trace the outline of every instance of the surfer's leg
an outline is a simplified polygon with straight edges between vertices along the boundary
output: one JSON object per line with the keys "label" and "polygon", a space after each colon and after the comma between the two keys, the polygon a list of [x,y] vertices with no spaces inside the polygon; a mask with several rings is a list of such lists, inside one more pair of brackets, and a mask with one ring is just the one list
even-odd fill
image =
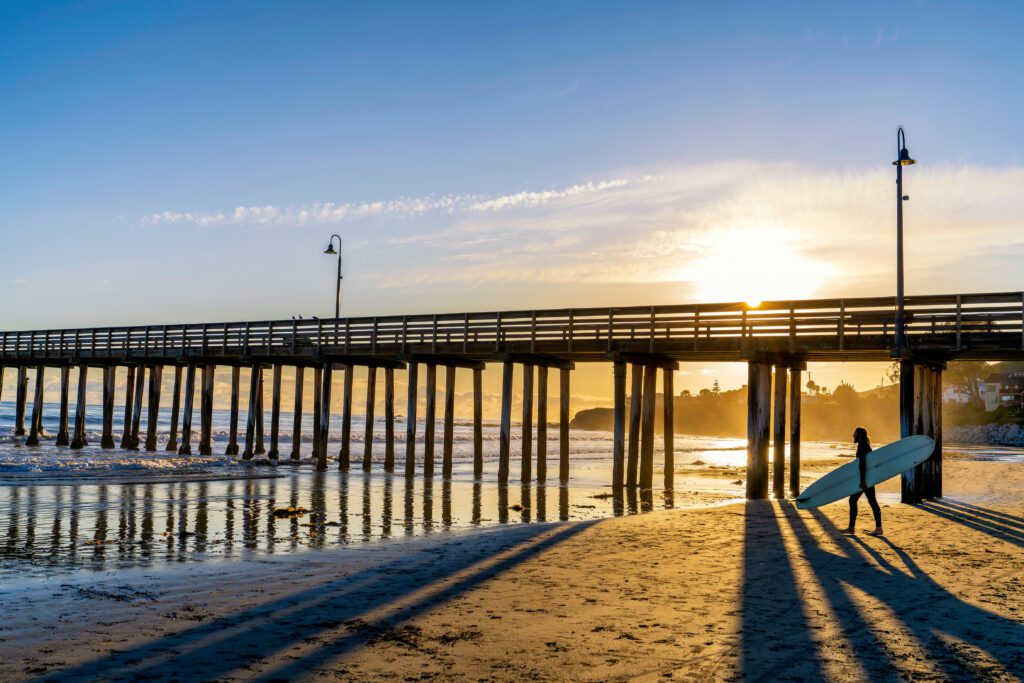
{"label": "surfer's leg", "polygon": [[861,496],[861,492],[857,492],[849,497],[849,523],[847,528],[840,530],[840,533],[850,534],[854,532],[857,515],[857,506],[859,499]]}
{"label": "surfer's leg", "polygon": [[875,495],[875,487],[871,486],[866,491],[866,496],[873,514],[876,527],[872,535],[881,535],[882,526],[881,517],[881,511]]}

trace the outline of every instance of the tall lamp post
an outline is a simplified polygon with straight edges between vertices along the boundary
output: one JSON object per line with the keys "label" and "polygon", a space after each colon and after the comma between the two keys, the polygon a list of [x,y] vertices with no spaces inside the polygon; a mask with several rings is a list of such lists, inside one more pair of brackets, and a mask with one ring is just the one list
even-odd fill
{"label": "tall lamp post", "polygon": [[909,196],[903,194],[903,167],[917,163],[910,156],[906,147],[905,134],[901,126],[897,135],[897,160],[892,162],[896,169],[897,203],[897,282],[895,331],[896,335],[896,352],[901,359],[906,353],[904,295],[903,236],[903,202],[909,200]]}
{"label": "tall lamp post", "polygon": [[[337,273],[335,316],[336,319],[340,317],[341,285],[343,277],[342,272],[342,240],[340,236],[336,234],[332,234],[328,246],[323,253],[331,255],[337,254],[338,258]],[[335,252],[334,245],[334,239],[337,238],[338,244],[338,248]]]}

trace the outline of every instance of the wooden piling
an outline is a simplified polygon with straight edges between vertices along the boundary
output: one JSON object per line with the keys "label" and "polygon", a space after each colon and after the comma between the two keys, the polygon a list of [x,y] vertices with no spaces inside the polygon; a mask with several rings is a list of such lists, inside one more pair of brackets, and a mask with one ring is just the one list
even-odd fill
{"label": "wooden piling", "polygon": [[442,468],[442,476],[447,479],[452,476],[453,462],[454,416],[456,370],[455,366],[447,366],[445,378],[444,416],[443,439]]}
{"label": "wooden piling", "polygon": [[531,471],[532,467],[533,415],[534,366],[530,364],[523,364],[523,392],[521,438],[521,483],[528,483],[532,477]]}
{"label": "wooden piling", "polygon": [[943,449],[942,400],[942,370],[934,368],[933,373],[932,402],[933,400],[932,417],[933,422],[932,432],[935,445],[932,456],[930,458],[932,482],[931,491],[933,498],[939,498],[943,497],[942,472]]}
{"label": "wooden piling", "polygon": [[25,418],[27,398],[27,388],[28,384],[27,369],[25,366],[19,366],[17,372],[15,416],[15,425],[14,436],[24,436],[26,432],[25,427]]}
{"label": "wooden piling", "polygon": [[395,418],[394,395],[394,370],[391,366],[384,369],[385,381],[385,449],[384,468],[386,472],[393,472],[395,460]]}
{"label": "wooden piling", "polygon": [[510,445],[513,372],[514,364],[509,361],[503,363],[499,447],[498,481],[503,484],[508,482],[509,474]]}
{"label": "wooden piling", "polygon": [[[900,389],[899,393],[900,407],[900,421],[901,439],[915,434],[915,364],[907,360],[900,360]],[[916,504],[921,502],[921,498],[919,488],[918,468],[914,467],[901,473],[901,502],[908,504]]]}
{"label": "wooden piling", "polygon": [[123,421],[123,426],[120,444],[120,449],[127,449],[131,448],[131,437],[132,415],[134,402],[135,388],[136,366],[130,365],[126,367],[126,378],[125,399]]}
{"label": "wooden piling", "polygon": [[[116,366],[104,366],[102,370],[102,415],[101,448],[108,449],[114,448],[114,443],[112,433],[114,413]],[[66,431],[66,423],[61,427]],[[62,418],[64,411],[62,405]],[[62,375],[62,384],[64,379]]]}
{"label": "wooden piling", "polygon": [[233,456],[238,454],[239,449],[238,444],[238,427],[240,396],[240,367],[236,365],[231,367],[230,411],[229,416],[229,442],[226,448],[225,455]]}
{"label": "wooden piling", "polygon": [[633,364],[631,371],[631,391],[629,409],[629,421],[628,444],[626,475],[626,485],[630,487],[637,487],[640,443],[640,433],[643,368],[640,364]]}
{"label": "wooden piling", "polygon": [[427,477],[433,476],[434,466],[435,434],[436,410],[436,364],[427,364],[426,387],[425,420],[423,475]]}
{"label": "wooden piling", "polygon": [[626,396],[625,390],[627,369],[626,364],[621,361],[615,361],[613,365],[613,471],[613,489],[617,490],[622,488],[624,484],[625,452]]}
{"label": "wooden piling", "polygon": [[768,497],[768,457],[770,430],[771,404],[771,364],[758,362],[748,362],[748,413],[747,430],[748,436],[746,494],[748,499],[763,499]]}
{"label": "wooden piling", "polygon": [[569,450],[570,419],[570,370],[566,368],[560,368],[560,405],[559,428],[559,478],[561,483],[566,484],[569,479]]}
{"label": "wooden piling", "polygon": [[85,432],[86,414],[87,380],[87,374],[88,366],[84,364],[79,365],[74,434],[70,447],[73,449],[80,449],[87,445],[87,441]]}
{"label": "wooden piling", "polygon": [[776,365],[774,371],[773,427],[773,455],[772,470],[773,494],[776,499],[782,499],[786,498],[785,487],[786,406],[788,398],[787,389],[788,369],[784,366]]}
{"label": "wooden piling", "polygon": [[261,363],[258,367],[258,385],[256,399],[255,445],[254,452],[255,455],[262,455],[266,453],[264,434],[264,418],[265,414],[264,405],[264,376],[263,367]]}
{"label": "wooden piling", "polygon": [[201,374],[202,380],[200,413],[200,429],[201,433],[199,447],[199,455],[212,455],[212,419],[215,371],[215,366],[207,364],[202,366]]}
{"label": "wooden piling", "polygon": [[644,369],[642,390],[640,464],[639,483],[640,488],[650,490],[653,486],[654,421],[656,398],[656,389],[657,367],[653,365],[646,365]]}
{"label": "wooden piling", "polygon": [[801,491],[800,474],[801,415],[801,408],[802,396],[801,391],[802,385],[801,368],[790,368],[790,380],[789,384],[790,404],[789,428],[790,446],[790,495],[794,498],[798,497]]}
{"label": "wooden piling", "polygon": [[673,491],[674,485],[674,369],[666,367],[663,371],[663,425],[664,459],[663,487],[665,491]]}
{"label": "wooden piling", "polygon": [[319,450],[322,443],[327,443],[320,440],[320,419],[322,407],[322,398],[323,368],[320,366],[315,366],[313,376],[313,401],[312,424],[312,441],[311,458],[315,463],[319,457]]}
{"label": "wooden piling", "polygon": [[548,395],[548,366],[537,366],[537,410],[536,457],[537,463],[536,472],[537,482],[543,485],[547,477],[547,425],[548,419],[547,415]]}
{"label": "wooden piling", "polygon": [[343,397],[341,439],[341,444],[339,454],[339,468],[345,471],[350,469],[351,429],[352,403],[352,393],[354,369],[354,365],[344,365]]}
{"label": "wooden piling", "polygon": [[39,438],[42,432],[42,423],[43,395],[45,371],[44,366],[40,365],[36,367],[35,376],[35,380],[33,396],[32,413],[30,419],[30,424],[28,437],[25,442],[26,446],[39,446]]}
{"label": "wooden piling", "polygon": [[329,437],[333,364],[327,361],[323,366],[320,381],[320,392],[318,416],[317,443],[314,448],[317,471],[327,471],[327,445]]}
{"label": "wooden piling", "polygon": [[304,367],[300,366],[294,367],[295,375],[295,380],[293,410],[293,418],[292,447],[290,457],[291,460],[301,460],[301,436],[302,432]]}
{"label": "wooden piling", "polygon": [[174,368],[174,379],[172,393],[172,405],[170,419],[169,439],[165,449],[171,452],[177,451],[178,447],[177,439],[179,419],[181,390],[181,383],[182,367],[177,365]]}
{"label": "wooden piling", "polygon": [[482,368],[473,368],[473,465],[474,479],[479,480],[483,473],[483,449],[482,426]]}
{"label": "wooden piling", "polygon": [[268,458],[272,460],[279,460],[279,437],[281,398],[282,373],[283,367],[279,364],[273,365],[272,386],[272,401],[271,426],[270,449],[268,453]]}
{"label": "wooden piling", "polygon": [[[70,366],[66,365],[62,365],[60,369],[61,373],[60,386],[60,397],[59,420],[58,431],[56,439],[56,445],[61,446],[65,446],[70,443],[70,439],[68,429],[68,420],[69,412],[68,408],[70,375]],[[112,438],[109,445],[103,445],[104,448],[113,448]],[[113,407],[113,399],[111,396],[111,412]],[[0,382],[2,382],[2,371],[0,371]]]}
{"label": "wooden piling", "polygon": [[418,364],[410,362],[408,366],[407,393],[406,426],[405,471],[406,477],[412,477],[415,472],[415,450],[417,423]]}
{"label": "wooden piling", "polygon": [[[934,382],[934,372],[930,367],[924,366],[918,366],[920,381],[920,389],[917,400],[918,424],[917,433],[934,438],[933,431],[934,424],[932,415],[933,405],[932,395]],[[933,479],[931,475],[931,456],[925,462],[921,463],[919,471],[921,477],[920,488],[922,500],[934,500],[932,489]],[[919,377],[915,375],[915,380]]]}
{"label": "wooden piling", "polygon": [[[196,366],[190,363],[186,369],[185,392],[182,423],[182,435],[181,444],[178,451],[179,455],[191,455],[191,440],[193,416],[195,385],[195,374]],[[247,441],[247,447],[251,443]],[[252,457],[250,451],[249,458]]]}
{"label": "wooden piling", "polygon": [[[257,412],[258,408],[259,376],[259,364],[253,364],[250,376],[247,410],[247,415],[245,439],[245,446],[242,455],[243,460],[249,460],[253,458],[255,454],[255,447]],[[192,365],[189,370],[192,371]]]}
{"label": "wooden piling", "polygon": [[149,399],[147,409],[147,427],[145,445],[145,450],[149,452],[155,451],[157,447],[157,440],[162,381],[162,365],[154,365],[150,367],[149,388]]}
{"label": "wooden piling", "polygon": [[367,367],[367,379],[366,402],[364,426],[364,445],[362,463],[362,469],[365,473],[371,471],[372,463],[372,455],[374,435],[376,375],[377,367]]}
{"label": "wooden piling", "polygon": [[141,365],[137,368],[135,380],[133,407],[131,429],[128,448],[132,450],[138,450],[140,445],[140,441],[139,437],[143,404],[143,396],[145,385],[146,367]]}

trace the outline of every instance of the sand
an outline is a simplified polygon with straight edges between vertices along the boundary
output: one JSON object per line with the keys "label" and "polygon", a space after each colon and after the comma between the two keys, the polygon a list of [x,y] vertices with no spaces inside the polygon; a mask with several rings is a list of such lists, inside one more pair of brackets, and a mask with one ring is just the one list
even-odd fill
{"label": "sand", "polygon": [[[946,499],[914,508],[890,503],[883,508],[887,537],[841,536],[835,528],[845,525],[846,503],[800,512],[787,503],[751,502],[697,510],[671,510],[597,521],[537,524],[416,538],[253,561],[225,561],[48,579],[0,589],[4,618],[0,632],[0,680],[180,679],[495,680],[898,680],[1019,680],[1024,672],[1024,466],[1018,464],[951,461],[946,464]],[[861,522],[866,529],[869,509],[862,503]]]}

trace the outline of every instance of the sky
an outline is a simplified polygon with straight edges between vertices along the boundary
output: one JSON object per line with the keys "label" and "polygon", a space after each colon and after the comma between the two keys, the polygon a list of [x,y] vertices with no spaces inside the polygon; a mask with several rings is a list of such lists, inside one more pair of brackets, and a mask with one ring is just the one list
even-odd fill
{"label": "sky", "polygon": [[[321,254],[332,232],[344,238],[343,314],[360,315],[892,294],[894,287],[894,171],[897,126],[904,126],[915,165],[905,172],[908,294],[1024,290],[1024,128],[1021,121],[1024,5],[1013,2],[702,3],[674,2],[357,3],[355,2],[0,2],[0,244],[0,328],[9,329],[291,318],[332,313],[336,261]],[[746,370],[736,366],[683,366],[676,388],[741,385]],[[822,364],[816,380],[871,388],[884,373],[875,366]],[[610,391],[611,371],[586,390]]]}

